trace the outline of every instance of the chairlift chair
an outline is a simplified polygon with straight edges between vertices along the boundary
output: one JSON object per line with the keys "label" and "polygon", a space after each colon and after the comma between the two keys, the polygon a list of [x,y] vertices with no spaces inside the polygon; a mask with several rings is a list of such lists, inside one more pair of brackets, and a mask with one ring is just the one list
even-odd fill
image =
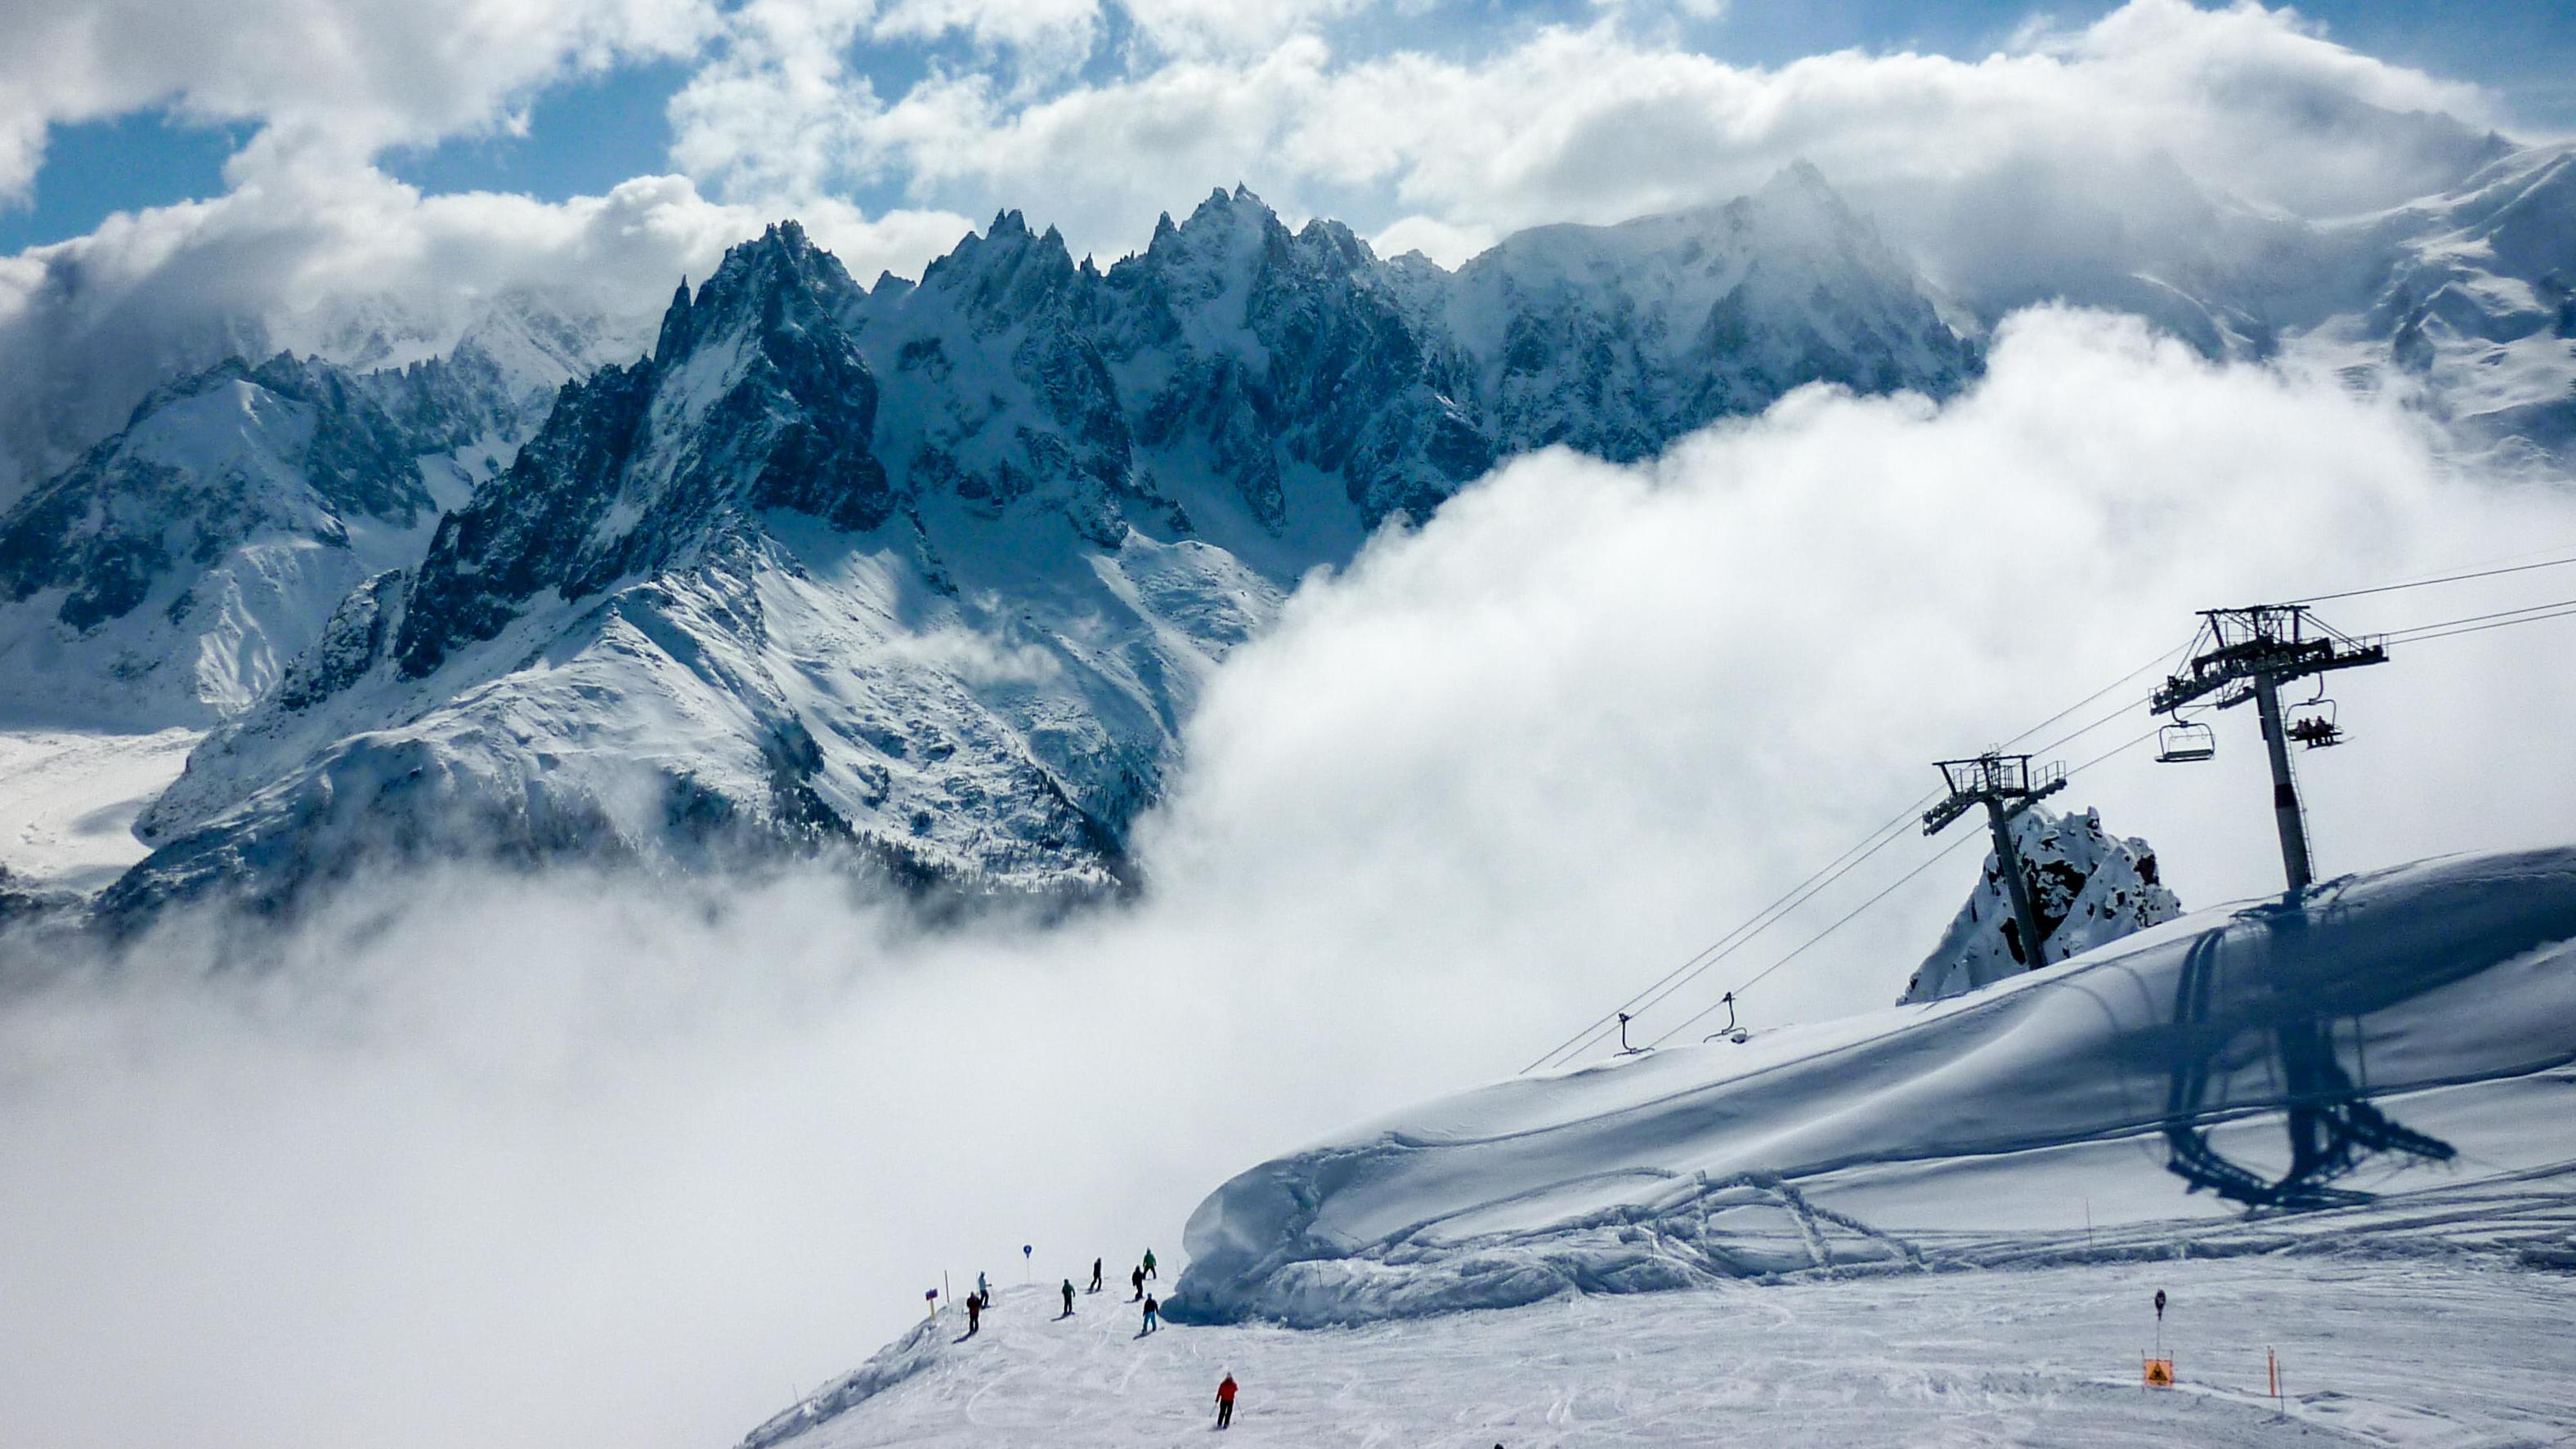
{"label": "chairlift chair", "polygon": [[1749,1039],[1750,1031],[1738,1023],[1734,992],[1727,992],[1720,1001],[1728,1010],[1729,1021],[1718,1031],[1703,1038],[1703,1043],[1725,1039],[1737,1044],[1743,1044]]}
{"label": "chairlift chair", "polygon": [[2285,729],[2287,737],[2309,749],[2336,746],[2344,741],[2344,734],[2337,722],[2336,702],[2321,696],[2301,708],[2311,711],[2293,720]]}
{"label": "chairlift chair", "polygon": [[2205,761],[2213,758],[2216,752],[2215,734],[2210,726],[2177,721],[2159,729],[2156,761],[2168,763]]}

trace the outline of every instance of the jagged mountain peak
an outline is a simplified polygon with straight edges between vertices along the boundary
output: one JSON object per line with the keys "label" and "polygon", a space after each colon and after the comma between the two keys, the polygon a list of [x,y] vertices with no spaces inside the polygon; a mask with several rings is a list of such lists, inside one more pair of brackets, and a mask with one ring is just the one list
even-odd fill
{"label": "jagged mountain peak", "polygon": [[733,245],[695,297],[694,309],[723,306],[739,298],[767,297],[786,289],[836,305],[859,293],[856,284],[836,256],[814,244],[797,221],[787,219],[769,224],[761,237]]}
{"label": "jagged mountain peak", "polygon": [[668,366],[710,339],[733,335],[750,327],[772,334],[785,325],[804,329],[847,314],[865,295],[834,254],[814,245],[799,223],[791,219],[771,223],[760,237],[733,245],[692,299],[683,285],[664,317],[654,350],[655,361]]}
{"label": "jagged mountain peak", "polygon": [[[664,799],[668,821],[610,811],[621,837],[653,852],[722,826],[787,841],[840,830],[961,872],[1080,883],[1112,874],[1125,828],[1152,797],[1201,675],[1310,567],[1347,559],[1383,520],[1426,515],[1512,450],[1560,440],[1631,456],[1816,377],[1937,390],[1951,380],[1936,349],[1903,347],[1914,319],[1873,290],[1829,328],[1755,309],[1724,317],[1748,347],[1694,346],[1710,304],[1675,313],[1662,281],[1540,297],[1475,296],[1472,275],[1385,261],[1345,225],[1318,217],[1291,228],[1247,186],[1219,189],[1106,272],[1008,208],[907,282],[885,275],[864,292],[791,221],[733,247],[702,284],[673,292],[653,355],[564,389],[541,432],[443,522],[415,569],[378,579],[334,624],[325,667],[210,746],[192,785],[153,817],[163,853],[136,874],[135,900],[232,870],[229,851],[265,831],[282,843],[368,828],[366,816],[543,798],[545,811],[510,813],[529,850],[576,849],[613,802]],[[524,708],[560,721],[564,737],[690,721],[649,759],[561,773],[560,752],[497,727]],[[1705,214],[1605,249],[1646,278],[1678,273],[1686,250],[1741,248]],[[1504,344],[1456,323],[1460,297],[1547,345],[1503,392],[1479,381]],[[297,846],[240,874],[284,878],[320,867]],[[423,769],[444,772],[416,806],[395,799]],[[923,630],[971,634],[971,650],[921,646]],[[1827,353],[1844,336],[1870,348],[1848,365]],[[862,638],[873,662],[844,678]],[[627,765],[657,783],[630,792]]]}
{"label": "jagged mountain peak", "polygon": [[1001,325],[1041,310],[1049,297],[1072,285],[1081,274],[1059,229],[1050,224],[1042,233],[1031,233],[1020,211],[1002,212],[985,234],[967,234],[951,251],[925,267],[920,286],[924,291],[950,293],[966,311],[984,314],[992,325]]}

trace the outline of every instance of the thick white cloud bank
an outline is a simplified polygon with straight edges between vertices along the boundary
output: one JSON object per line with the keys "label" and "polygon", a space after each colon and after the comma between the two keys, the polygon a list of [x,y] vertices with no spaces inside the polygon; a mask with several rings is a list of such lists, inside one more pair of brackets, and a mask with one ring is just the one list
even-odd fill
{"label": "thick white cloud bank", "polygon": [[[1540,28],[1468,57],[1415,48],[1346,53],[1326,29],[1306,28],[1247,47],[1174,46],[1106,81],[1031,88],[1005,69],[939,72],[890,99],[827,60],[858,21],[820,39],[784,21],[803,7],[758,7],[725,54],[675,104],[676,154],[688,171],[763,196],[793,197],[843,178],[898,178],[916,202],[976,213],[1004,203],[1060,224],[1077,246],[1113,254],[1143,242],[1155,215],[1239,179],[1287,210],[1327,212],[1451,264],[1509,230],[1560,220],[1602,222],[1733,197],[1801,157],[1862,193],[1907,193],[2034,166],[2135,171],[2175,163],[2207,187],[2312,217],[2389,207],[2446,183],[2500,112],[2493,96],[2345,49],[2286,9],[2197,7],[2182,0],[2135,0],[2082,31],[2033,28],[1985,58],[1844,51],[1770,68],[1728,64],[1615,14],[1587,26]],[[2115,200],[2120,176],[2104,176],[2098,189]]]}
{"label": "thick white cloud bank", "polygon": [[[637,890],[580,879],[402,881],[280,943],[272,970],[196,980],[198,923],[177,923],[107,978],[82,974],[0,1005],[1,1396],[16,1434],[46,1445],[682,1446],[722,1443],[900,1328],[942,1270],[1012,1279],[1025,1241],[1042,1275],[1177,1253],[1180,1222],[1205,1190],[1250,1162],[1424,1094],[1506,1074],[1901,810],[1933,782],[1926,761],[2010,735],[2183,640],[2194,607],[2420,576],[2576,539],[2576,498],[2446,474],[2410,421],[2317,380],[2208,364],[2120,319],[2039,311],[2004,329],[1985,380],[1948,407],[1810,391],[1632,470],[1550,453],[1517,462],[1294,601],[1278,629],[1225,664],[1190,734],[1190,763],[1142,843],[1154,884],[1142,902],[1043,929],[1000,922],[925,937],[820,882]],[[2567,621],[2421,644],[2336,683],[2352,745],[2302,757],[2322,870],[2566,837],[2576,792],[2554,721],[2576,709]],[[2153,842],[2188,905],[2267,889],[2278,872],[2252,722],[2224,714],[2218,763],[2157,768],[2135,750],[2080,774],[2067,800]],[[1820,1017],[1892,999],[1974,873],[1963,851],[1745,997],[1755,1021]],[[2353,629],[2453,618],[2576,591],[2545,571],[2335,603],[2328,616]],[[1672,1004],[1695,1010],[1940,846],[1906,841]],[[2079,763],[2149,724],[2136,710],[2062,750]]]}

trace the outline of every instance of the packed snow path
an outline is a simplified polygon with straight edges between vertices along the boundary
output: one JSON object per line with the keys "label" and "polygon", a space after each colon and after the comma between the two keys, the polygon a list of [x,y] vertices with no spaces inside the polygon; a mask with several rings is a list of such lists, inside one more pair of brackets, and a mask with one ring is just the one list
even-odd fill
{"label": "packed snow path", "polygon": [[[1081,1297],[1066,1321],[1050,1288],[1008,1290],[971,1340],[953,1312],[889,1348],[860,1373],[877,1390],[818,1422],[791,1410],[751,1438],[809,1449],[879,1446],[1140,1446],[1208,1443],[1216,1381],[1230,1370],[1243,1386],[1230,1444],[1482,1449],[1486,1446],[1697,1445],[2537,1445],[2576,1437],[2576,1381],[2563,1328],[2576,1304],[2576,1276],[2460,1260],[2233,1259],[1893,1275],[1620,1297],[1570,1297],[1522,1308],[1338,1329],[1173,1326],[1144,1339],[1123,1292]],[[2141,1354],[2155,1333],[2149,1299],[2161,1287],[2172,1299],[2164,1336],[2181,1386],[2151,1393],[2140,1385]],[[2286,1390],[2280,1411],[2263,1395],[2266,1347],[2279,1351]]]}

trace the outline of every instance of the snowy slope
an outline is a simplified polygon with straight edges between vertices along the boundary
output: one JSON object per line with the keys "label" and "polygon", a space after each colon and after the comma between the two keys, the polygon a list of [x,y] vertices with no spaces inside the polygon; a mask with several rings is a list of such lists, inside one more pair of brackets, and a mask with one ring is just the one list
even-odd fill
{"label": "snowy slope", "polygon": [[[1123,1294],[1080,1297],[1069,1321],[1045,1289],[1008,1289],[971,1340],[953,1309],[746,1436],[743,1449],[871,1449],[875,1446],[1148,1446],[1208,1443],[1214,1383],[1230,1372],[1242,1388],[1229,1443],[1251,1446],[1566,1449],[1570,1446],[1782,1444],[1840,1447],[2000,1444],[2083,1446],[2528,1445],[2564,1442],[2576,1429],[2576,1381],[2565,1372],[2563,1277],[2431,1254],[2363,1265],[2344,1258],[2181,1259],[1787,1282],[1695,1293],[1573,1298],[1514,1310],[1312,1331],[1270,1325],[1174,1326],[1142,1339]],[[2140,1390],[2139,1361],[2156,1336],[2148,1300],[2160,1289],[2170,1297],[2164,1340],[2180,1375],[2174,1393]],[[2283,1366],[2283,1399],[2265,1396],[2267,1349]]]}
{"label": "snowy slope", "polygon": [[[2106,1230],[2199,1218],[2245,1247],[2245,1205],[2334,1208],[2338,1213],[2271,1220],[2252,1245],[2368,1229],[2419,1188],[2454,1190],[2565,1162],[2566,1063],[2576,1059],[2576,850],[2450,858],[2330,883],[2295,910],[2273,903],[2198,912],[1984,992],[1508,1082],[1423,1107],[1243,1172],[1193,1214],[1174,1312],[1199,1321],[1260,1317],[1314,1325],[1532,1302],[1561,1292],[1677,1288],[1845,1262],[2006,1261],[2030,1251],[2033,1230],[2072,1228],[2077,1198]],[[2569,1200],[2561,1184],[2536,1198],[2534,1232],[2564,1244]]]}
{"label": "snowy slope", "polygon": [[0,731],[0,823],[0,891],[12,886],[88,893],[104,888],[147,852],[131,829],[141,810],[176,778],[200,733],[178,727],[145,735],[88,731]]}

